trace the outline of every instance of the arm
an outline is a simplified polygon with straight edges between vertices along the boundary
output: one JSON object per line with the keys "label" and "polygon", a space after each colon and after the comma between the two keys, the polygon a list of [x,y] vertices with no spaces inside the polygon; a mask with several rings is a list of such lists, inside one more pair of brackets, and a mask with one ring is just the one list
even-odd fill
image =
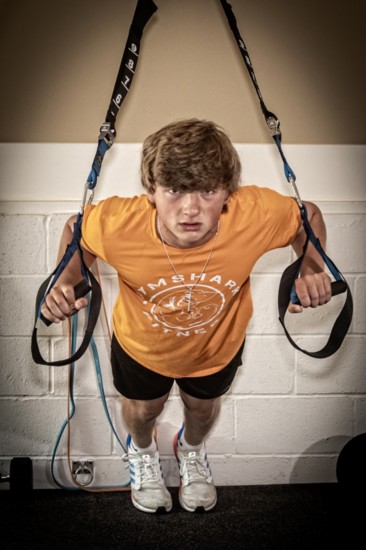
{"label": "arm", "polygon": [[[309,245],[306,252],[302,265],[300,276],[295,282],[296,292],[301,303],[297,305],[290,303],[288,310],[292,313],[298,313],[303,311],[303,308],[314,307],[327,303],[331,298],[331,279],[324,271],[324,263],[322,258],[316,251],[312,245]],[[319,239],[322,246],[325,250],[326,238],[326,229],[322,214],[319,208],[314,204],[310,202],[303,202],[307,210],[309,221],[313,229],[315,234]],[[302,225],[292,245],[297,255],[301,256],[306,239],[306,234]]]}
{"label": "arm", "polygon": [[[81,269],[81,264],[79,254],[75,253],[69,263],[61,274],[55,285],[47,296],[41,310],[44,317],[48,319],[52,322],[58,323],[72,314],[75,310],[78,311],[87,306],[88,302],[87,298],[83,297],[75,301],[74,286],[82,280]],[[62,234],[58,254],[58,263],[64,254],[68,244],[72,241],[73,227],[77,216],[73,216],[66,223]],[[83,255],[85,263],[89,268],[96,258],[83,248]]]}

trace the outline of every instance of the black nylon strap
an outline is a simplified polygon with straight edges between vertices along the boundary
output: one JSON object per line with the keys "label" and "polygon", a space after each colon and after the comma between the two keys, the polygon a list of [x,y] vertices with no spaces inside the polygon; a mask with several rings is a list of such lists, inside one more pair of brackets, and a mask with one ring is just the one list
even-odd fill
{"label": "black nylon strap", "polygon": [[54,361],[48,361],[43,358],[40,352],[37,336],[37,325],[39,317],[40,306],[54,273],[51,274],[42,284],[37,293],[36,302],[35,321],[32,336],[31,349],[33,360],[38,364],[53,366],[64,366],[72,363],[76,361],[84,354],[88,347],[100,312],[102,298],[100,285],[90,270],[84,266],[91,286],[91,297],[89,307],[89,312],[85,334],[79,348],[77,350],[72,356],[66,359]]}
{"label": "black nylon strap", "polygon": [[[309,222],[305,205],[301,206],[300,210],[304,229],[307,236],[302,255],[284,271],[280,282],[278,299],[279,319],[284,329],[286,335],[291,344],[300,351],[315,358],[325,358],[335,353],[341,345],[347,333],[352,320],[353,312],[353,302],[351,293],[349,287],[342,274],[334,263],[327,255],[321,245],[320,241],[315,235]],[[291,303],[300,303],[295,291],[295,281],[300,275],[302,263],[309,245],[313,246],[316,251],[320,255],[336,281],[331,283],[332,296],[346,292],[346,297],[344,305],[335,322],[332,329],[327,343],[321,350],[314,352],[310,352],[299,347],[291,337],[285,325],[285,315],[291,298]]]}
{"label": "black nylon strap", "polygon": [[115,123],[119,110],[129,91],[139,58],[141,37],[145,26],[157,8],[152,0],[138,0],[126,43],[118,73],[107,112],[105,120],[100,129],[100,134],[98,140],[97,150],[92,164],[92,168],[87,179],[88,189],[94,189],[101,170],[103,160],[106,153],[112,145],[116,135]]}
{"label": "black nylon strap", "polygon": [[280,120],[274,113],[268,110],[265,103],[258,83],[256,77],[253,65],[249,56],[249,52],[241,35],[238,29],[236,19],[231,6],[226,0],[220,0],[222,6],[228,21],[231,30],[235,39],[249,75],[258,97],[261,109],[263,113],[267,127],[270,131],[283,162],[285,174],[288,181],[294,186],[296,178],[297,177],[288,163],[283,151],[281,142],[282,138],[280,127]]}
{"label": "black nylon strap", "polygon": [[332,329],[328,340],[324,347],[318,351],[311,352],[300,347],[291,337],[285,325],[285,317],[289,303],[289,298],[296,279],[300,271],[302,262],[304,258],[309,241],[307,240],[302,254],[296,261],[286,268],[282,275],[279,288],[278,301],[279,320],[289,341],[296,349],[313,358],[325,358],[330,356],[336,352],[341,346],[351,324],[353,313],[353,302],[351,293],[348,284],[345,280],[339,281],[332,283],[332,295],[346,291],[346,297],[344,305],[335,322]]}
{"label": "black nylon strap", "polygon": [[231,6],[226,0],[220,0],[222,6],[228,21],[231,30],[237,43],[240,52],[258,97],[261,108],[267,124],[270,129],[280,135],[279,124],[279,119],[275,114],[267,109],[259,86],[249,54],[248,50],[242,37],[238,29],[236,19]]}
{"label": "black nylon strap", "polygon": [[115,121],[119,110],[128,92],[134,75],[140,52],[140,42],[144,28],[151,17],[158,8],[152,0],[138,0],[126,43],[116,81],[114,86],[110,103],[106,116],[106,123],[110,124],[111,132],[116,136]]}
{"label": "black nylon strap", "polygon": [[[80,213],[73,227],[73,238],[66,250],[64,255],[54,271],[41,285],[38,291],[36,299],[35,318],[33,330],[32,334],[31,349],[32,356],[35,363],[52,366],[62,366],[67,365],[79,359],[85,352],[89,345],[100,311],[102,298],[100,285],[93,275],[86,266],[83,257],[83,252],[80,245],[82,217]],[[74,289],[76,298],[84,295],[89,289],[86,279],[90,280],[91,288],[91,294],[86,332],[79,348],[71,357],[63,360],[50,362],[46,361],[40,353],[37,336],[38,331],[37,325],[40,318],[48,327],[51,323],[41,315],[41,307],[45,297],[50,291],[57,281],[59,276],[67,266],[74,254],[79,254],[81,265],[81,274],[83,277],[82,283],[77,285]]]}

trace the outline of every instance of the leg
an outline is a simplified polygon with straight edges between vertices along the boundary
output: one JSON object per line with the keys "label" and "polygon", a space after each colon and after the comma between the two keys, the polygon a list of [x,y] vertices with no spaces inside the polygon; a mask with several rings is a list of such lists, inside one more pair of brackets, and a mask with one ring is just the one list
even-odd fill
{"label": "leg", "polygon": [[149,447],[152,442],[155,423],[157,418],[161,413],[170,393],[168,393],[160,398],[148,400],[137,400],[124,398],[122,404],[122,411],[124,419],[133,440],[138,447],[143,448]]}
{"label": "leg", "polygon": [[135,507],[144,512],[155,513],[164,510],[168,512],[172,509],[172,501],[171,496],[164,483],[159,455],[154,436],[154,428],[156,420],[162,411],[171,389],[173,383],[173,379],[158,374],[142,366],[129,356],[119,344],[115,336],[113,336],[111,351],[111,360],[114,384],[123,397],[122,402],[122,414],[129,433],[127,439],[127,451],[123,458],[129,464],[131,481],[131,499]]}
{"label": "leg", "polygon": [[175,437],[174,449],[178,462],[181,482],[179,494],[179,500],[182,507],[190,512],[211,510],[216,505],[217,496],[206,454],[204,440],[217,418],[220,408],[220,397],[208,399],[200,399],[189,395],[180,389],[180,393],[184,406],[184,425]]}
{"label": "leg", "polygon": [[130,432],[127,441],[128,451],[126,458],[129,462],[131,478],[131,498],[135,507],[141,511],[153,513],[164,511],[169,512],[172,508],[172,501],[171,496],[164,483],[161,470],[159,453],[153,440],[153,432],[156,420],[161,412],[168,397],[169,393],[160,398],[148,400],[137,400],[124,398],[122,402],[122,409],[125,422]]}
{"label": "leg", "polygon": [[190,396],[180,389],[180,393],[184,406],[184,413],[185,423],[184,434],[186,442],[190,445],[195,446],[201,445],[211,429],[219,414],[221,402],[220,397],[209,399],[200,399]]}
{"label": "leg", "polygon": [[174,451],[178,461],[181,484],[179,494],[179,500],[182,507],[186,510],[192,512],[204,510],[211,510],[216,505],[217,495],[206,453],[204,441],[215,422],[219,414],[221,402],[220,397],[228,391],[238,368],[241,364],[241,359],[244,342],[237,353],[226,367],[214,374],[202,377],[190,377],[178,379],[177,383],[180,388],[180,393],[184,406],[184,412],[185,422],[181,429],[176,436],[174,442]]}

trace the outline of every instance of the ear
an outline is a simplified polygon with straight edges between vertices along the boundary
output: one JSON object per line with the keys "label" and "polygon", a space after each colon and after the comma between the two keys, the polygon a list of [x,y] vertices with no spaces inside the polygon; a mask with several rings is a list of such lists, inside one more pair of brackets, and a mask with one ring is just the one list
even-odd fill
{"label": "ear", "polygon": [[230,200],[231,196],[231,194],[228,194],[228,195],[224,201],[223,205],[222,212],[225,213],[228,211],[228,204]]}
{"label": "ear", "polygon": [[147,195],[146,195],[149,202],[153,205],[155,205],[154,194],[152,193],[147,193]]}

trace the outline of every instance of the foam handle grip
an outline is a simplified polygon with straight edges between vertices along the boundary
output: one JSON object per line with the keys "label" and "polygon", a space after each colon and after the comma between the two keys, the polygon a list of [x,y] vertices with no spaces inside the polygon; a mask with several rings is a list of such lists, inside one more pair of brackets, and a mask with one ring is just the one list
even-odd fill
{"label": "foam handle grip", "polygon": [[347,285],[345,281],[341,280],[330,283],[332,284],[331,285],[331,289],[332,295],[333,296],[346,292],[347,288]]}
{"label": "foam handle grip", "polygon": [[[332,296],[338,295],[346,291],[347,289],[347,285],[345,281],[341,280],[337,281],[335,281],[331,283],[331,290]],[[299,299],[296,294],[294,287],[293,290],[291,294],[291,302],[294,304],[298,304],[302,305]]]}
{"label": "foam handle grip", "polygon": [[[80,282],[74,287],[75,299],[76,300],[80,298],[85,296],[91,289],[91,287],[84,279]],[[40,313],[40,318],[46,326],[50,326],[53,322],[47,319],[41,314]],[[75,310],[72,314],[73,315],[77,313],[79,311]]]}

